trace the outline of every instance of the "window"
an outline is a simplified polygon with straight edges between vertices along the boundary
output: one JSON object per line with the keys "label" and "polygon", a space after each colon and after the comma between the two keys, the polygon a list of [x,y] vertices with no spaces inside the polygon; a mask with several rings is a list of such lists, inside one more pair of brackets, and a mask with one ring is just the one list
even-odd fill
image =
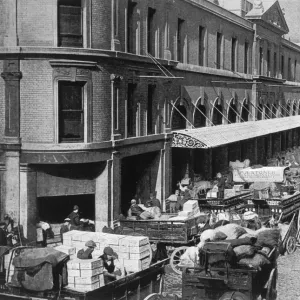
{"label": "window", "polygon": [[84,97],[83,95],[85,82],[79,82],[59,81],[58,86],[59,108],[59,142],[84,142]]}
{"label": "window", "polygon": [[127,137],[132,137],[136,135],[136,131],[135,133],[136,127],[136,110],[134,100],[134,93],[136,88],[136,84],[130,83],[128,84],[127,103]]}
{"label": "window", "polygon": [[297,75],[297,60],[295,60],[294,65],[294,76],[293,80],[296,81]]}
{"label": "window", "polygon": [[281,58],[281,74],[283,79],[285,75],[284,74],[284,67],[285,69],[284,62],[284,55],[282,55]]}
{"label": "window", "polygon": [[232,38],[231,53],[231,71],[234,72],[236,71],[236,54],[237,40],[236,38]]}
{"label": "window", "polygon": [[259,52],[259,75],[264,75],[262,74],[263,68],[263,49],[264,48],[260,47]]}
{"label": "window", "polygon": [[216,68],[219,69],[221,68],[221,57],[222,41],[222,34],[218,32],[217,34],[217,38],[216,53]]}
{"label": "window", "polygon": [[288,80],[291,80],[292,79],[291,68],[291,58],[288,58]]}
{"label": "window", "polygon": [[199,26],[199,47],[198,52],[199,50],[198,57],[199,66],[204,66],[204,59],[205,43],[205,28],[201,26]]}
{"label": "window", "polygon": [[276,77],[277,73],[277,54],[278,53],[274,52],[273,61],[273,76]]}
{"label": "window", "polygon": [[178,19],[177,37],[177,60],[181,62],[183,62],[183,48],[184,44],[183,39],[183,28],[184,20],[180,19]]}
{"label": "window", "polygon": [[248,74],[248,63],[249,47],[249,43],[247,42],[245,42],[244,53],[244,73],[247,74]]}
{"label": "window", "polygon": [[147,28],[147,49],[148,53],[154,56],[155,55],[154,40],[155,42],[154,31],[154,25],[153,23],[154,17],[156,10],[151,8],[148,8]]}
{"label": "window", "polygon": [[270,78],[271,74],[270,74],[271,72],[270,66],[271,58],[271,54],[269,48],[267,51],[267,76],[269,76]]}
{"label": "window", "polygon": [[132,53],[134,53],[134,22],[133,18],[134,14],[134,9],[137,3],[130,0],[128,1],[127,14],[127,52]]}
{"label": "window", "polygon": [[155,89],[155,86],[153,85],[148,85],[148,94],[147,111],[147,133],[148,135],[153,134],[153,97]]}
{"label": "window", "polygon": [[83,47],[83,41],[82,18],[82,13],[81,0],[59,0],[58,5],[58,47]]}

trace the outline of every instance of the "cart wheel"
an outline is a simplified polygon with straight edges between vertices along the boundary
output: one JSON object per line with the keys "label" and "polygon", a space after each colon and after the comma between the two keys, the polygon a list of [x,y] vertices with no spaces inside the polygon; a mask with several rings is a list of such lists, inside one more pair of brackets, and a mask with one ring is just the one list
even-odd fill
{"label": "cart wheel", "polygon": [[183,255],[188,247],[186,246],[181,246],[183,247],[175,248],[175,249],[172,254],[170,260],[170,264],[174,272],[178,273],[176,274],[181,274],[182,272],[181,268],[177,265],[180,263],[180,259],[181,255]]}
{"label": "cart wheel", "polygon": [[276,286],[277,280],[277,269],[272,269],[271,273],[270,274],[269,281],[267,287],[266,300],[276,300],[277,296]]}
{"label": "cart wheel", "polygon": [[292,236],[291,236],[287,239],[286,246],[286,250],[288,254],[290,254],[294,253],[297,247],[296,244],[296,238]]}
{"label": "cart wheel", "polygon": [[220,300],[250,300],[246,295],[240,292],[227,292],[221,296],[222,297],[218,299]]}
{"label": "cart wheel", "polygon": [[144,300],[161,300],[161,295],[156,293],[148,295],[145,299],[144,297]]}

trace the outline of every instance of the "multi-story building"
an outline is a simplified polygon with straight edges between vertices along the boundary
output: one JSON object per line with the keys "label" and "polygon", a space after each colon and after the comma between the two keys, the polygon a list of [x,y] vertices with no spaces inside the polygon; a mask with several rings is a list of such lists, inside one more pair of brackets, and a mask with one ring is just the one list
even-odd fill
{"label": "multi-story building", "polygon": [[[95,219],[97,229],[111,222],[128,209],[130,200],[136,193],[145,200],[152,191],[162,200],[168,196],[175,183],[187,172],[203,173],[203,177],[211,177],[216,171],[225,168],[229,161],[249,157],[251,161],[261,163],[273,153],[299,144],[299,115],[300,47],[282,38],[288,31],[284,16],[277,1],[254,1],[253,6],[241,6],[240,13],[230,11],[214,1],[197,0],[6,0],[0,2],[0,66],[2,79],[0,85],[0,161],[1,215],[8,213],[23,225],[29,238],[34,238],[34,227],[37,216],[52,223],[61,222],[75,204],[79,205],[84,217]],[[258,128],[255,134],[244,136],[254,128]]]}

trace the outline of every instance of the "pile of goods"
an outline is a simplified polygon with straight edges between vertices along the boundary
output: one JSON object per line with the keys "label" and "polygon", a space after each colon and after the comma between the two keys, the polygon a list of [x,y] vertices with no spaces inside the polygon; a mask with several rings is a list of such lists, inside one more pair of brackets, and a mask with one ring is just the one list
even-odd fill
{"label": "pile of goods", "polygon": [[118,259],[128,273],[141,271],[149,267],[151,262],[149,238],[141,236],[128,236],[104,233],[100,232],[85,232],[73,230],[63,234],[63,246],[72,248],[68,250],[75,254],[80,250],[84,248],[86,241],[93,240],[97,246],[92,254],[93,258],[99,258],[103,253],[104,247],[111,247],[118,255]]}
{"label": "pile of goods", "polygon": [[181,258],[181,265],[200,265],[204,267],[224,267],[225,264],[234,267],[240,267],[242,266],[252,268],[259,270],[271,264],[270,259],[270,255],[272,251],[280,246],[282,239],[280,229],[262,228],[255,231],[236,224],[229,224],[213,229],[208,229],[201,234],[200,243],[195,247],[190,247]]}
{"label": "pile of goods", "polygon": [[97,258],[98,259],[89,259],[85,260],[77,259],[72,259],[67,263],[68,279],[68,288],[75,289],[81,291],[91,291],[96,289],[104,285],[103,264],[101,259]]}
{"label": "pile of goods", "polygon": [[197,200],[188,200],[188,201],[184,203],[182,211],[178,212],[178,216],[170,218],[168,219],[171,221],[182,221],[186,220],[190,218],[196,217],[200,215],[200,211],[199,207],[198,202]]}

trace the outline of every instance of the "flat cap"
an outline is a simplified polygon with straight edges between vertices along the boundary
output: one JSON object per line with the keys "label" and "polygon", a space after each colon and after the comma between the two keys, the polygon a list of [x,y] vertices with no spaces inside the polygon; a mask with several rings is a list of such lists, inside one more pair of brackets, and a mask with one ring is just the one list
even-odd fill
{"label": "flat cap", "polygon": [[86,242],[85,245],[87,247],[92,248],[96,248],[96,243],[92,240],[90,240]]}

